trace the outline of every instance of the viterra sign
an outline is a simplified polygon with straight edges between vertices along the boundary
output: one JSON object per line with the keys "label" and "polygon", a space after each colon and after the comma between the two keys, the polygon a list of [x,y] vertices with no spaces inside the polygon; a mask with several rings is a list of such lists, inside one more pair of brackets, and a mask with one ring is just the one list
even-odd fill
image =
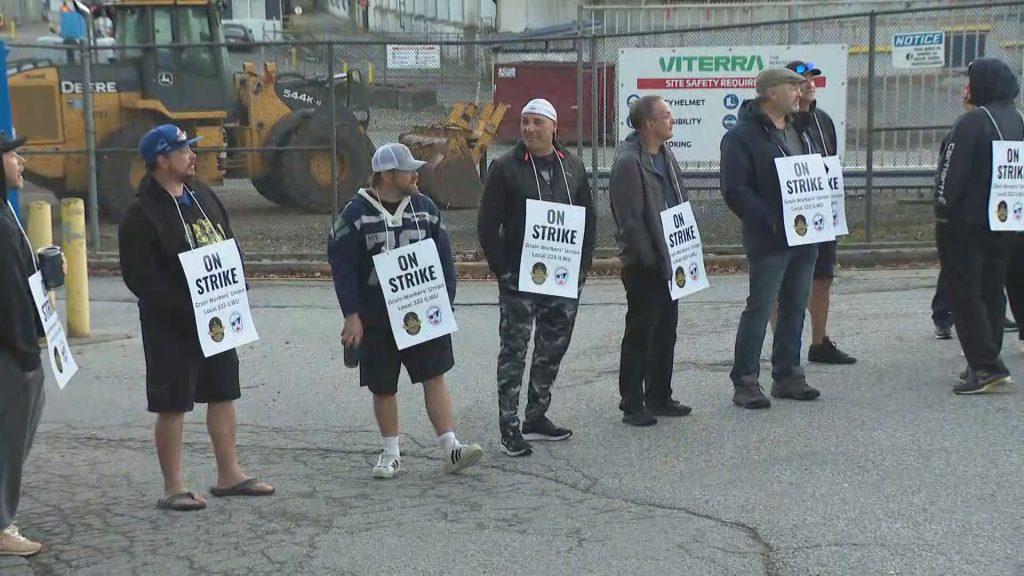
{"label": "viterra sign", "polygon": [[679,160],[686,162],[717,162],[719,158],[719,143],[726,130],[736,123],[742,101],[753,97],[756,77],[764,68],[784,65],[793,60],[811,61],[823,74],[814,79],[818,104],[835,119],[842,155],[845,130],[847,49],[846,45],[804,45],[795,46],[641,48],[620,50],[617,68],[620,72],[618,91],[620,140],[628,136],[632,129],[628,124],[628,107],[631,102],[643,95],[656,94],[665,98],[672,108],[675,126],[668,146],[674,150]]}

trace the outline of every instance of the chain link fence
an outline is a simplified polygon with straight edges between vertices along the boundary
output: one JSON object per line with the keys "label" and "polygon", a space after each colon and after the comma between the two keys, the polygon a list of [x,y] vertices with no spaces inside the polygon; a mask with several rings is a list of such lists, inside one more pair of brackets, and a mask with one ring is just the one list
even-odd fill
{"label": "chain link fence", "polygon": [[[103,253],[116,253],[118,215],[130,199],[143,169],[135,147],[145,129],[167,120],[204,139],[197,145],[199,176],[212,183],[230,212],[233,227],[249,255],[273,259],[322,259],[332,216],[367,178],[372,149],[387,142],[403,141],[427,164],[420,187],[441,206],[457,252],[468,258],[480,257],[476,231],[476,211],[488,162],[513,147],[519,135],[519,110],[532,97],[548,97],[559,111],[559,139],[580,155],[591,174],[598,216],[598,251],[603,255],[615,254],[615,228],[608,201],[607,180],[617,142],[629,132],[620,123],[631,91],[619,62],[624,49],[680,50],[780,46],[795,58],[818,62],[820,46],[842,47],[846,69],[824,69],[829,89],[842,88],[846,114],[836,118],[840,135],[845,134],[843,156],[851,233],[841,244],[932,243],[930,196],[940,141],[959,112],[965,64],[980,56],[997,57],[1022,70],[1024,2],[898,9],[852,14],[807,4],[760,9],[719,7],[690,10],[678,6],[637,9],[580,8],[580,25],[567,35],[554,37],[505,36],[476,41],[445,39],[336,41],[314,40],[213,45],[201,29],[172,45],[144,34],[91,48],[91,84],[85,82],[80,44],[9,44],[8,71],[14,124],[19,136],[28,136],[28,181],[56,196],[89,196],[90,177],[95,177],[99,236],[91,245]],[[708,252],[738,251],[740,224],[720,198],[717,153],[720,137],[698,139],[680,156]],[[891,52],[894,33],[943,31],[943,68],[894,69]],[[86,92],[91,92],[95,155],[87,155]],[[665,91],[665,98],[690,98],[686,91]],[[187,19],[174,23],[178,34],[189,26]]]}

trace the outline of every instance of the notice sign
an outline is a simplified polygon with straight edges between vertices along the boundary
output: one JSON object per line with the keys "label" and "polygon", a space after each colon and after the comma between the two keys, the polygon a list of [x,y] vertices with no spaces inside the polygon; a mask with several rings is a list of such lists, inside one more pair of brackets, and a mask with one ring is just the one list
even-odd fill
{"label": "notice sign", "polygon": [[248,302],[243,267],[235,239],[230,239],[179,254],[180,260],[188,283],[192,300],[197,331],[204,356],[209,357],[258,340],[258,335],[255,328]]}
{"label": "notice sign", "polygon": [[618,139],[623,141],[633,130],[628,119],[629,106],[642,96],[657,95],[665,99],[673,114],[673,134],[666,143],[680,163],[703,162],[720,163],[720,151],[717,144],[726,132],[736,124],[742,102],[755,97],[755,79],[761,71],[770,67],[782,67],[791,61],[811,58],[822,74],[814,78],[817,104],[834,119],[838,138],[838,157],[844,155],[847,100],[847,46],[838,44],[652,48],[626,48],[619,51],[618,64],[619,84],[617,93]]}
{"label": "notice sign", "polygon": [[992,141],[993,159],[989,206],[989,219],[990,229],[994,231],[1024,231],[1024,164],[1021,159],[1024,148],[1024,142],[1014,141]]}
{"label": "notice sign", "polygon": [[832,205],[832,193],[827,183],[827,175],[822,157],[818,154],[810,154],[777,158],[775,162],[781,189],[784,225],[789,246],[812,244],[834,240]]}
{"label": "notice sign", "polygon": [[388,45],[386,51],[386,65],[388,69],[413,69],[438,70],[441,66],[441,47],[437,45]]}
{"label": "notice sign", "polygon": [[894,35],[891,50],[893,68],[902,69],[925,68],[942,68],[945,64],[945,39],[943,30],[934,32],[900,33]]}
{"label": "notice sign", "polygon": [[850,234],[849,232],[845,209],[845,188],[841,162],[839,158],[834,156],[827,156],[823,158],[827,175],[827,180],[828,186],[831,192],[831,206],[833,217],[833,224],[834,234],[837,236]]}
{"label": "notice sign", "polygon": [[457,331],[440,259],[434,240],[429,238],[412,244],[373,256],[374,265],[382,288],[392,330],[397,347],[401,350]]}
{"label": "notice sign", "polygon": [[527,199],[526,223],[518,285],[519,291],[577,299],[579,272],[582,259],[582,245],[585,228],[586,208],[558,203]]}
{"label": "notice sign", "polygon": [[50,360],[51,369],[60,389],[63,389],[78,370],[78,366],[71,353],[63,327],[56,309],[52,306],[43,286],[42,273],[38,271],[28,278],[30,290],[45,334],[47,346],[47,354]]}
{"label": "notice sign", "polygon": [[661,218],[672,271],[672,278],[669,282],[669,288],[672,299],[677,300],[682,297],[699,291],[709,287],[704,264],[701,240],[690,202],[685,202],[674,207],[661,212]]}

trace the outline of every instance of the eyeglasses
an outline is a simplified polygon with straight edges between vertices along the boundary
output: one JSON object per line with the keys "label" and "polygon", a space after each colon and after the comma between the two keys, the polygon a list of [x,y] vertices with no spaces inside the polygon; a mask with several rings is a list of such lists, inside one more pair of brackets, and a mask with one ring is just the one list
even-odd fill
{"label": "eyeglasses", "polygon": [[812,71],[816,66],[811,62],[806,62],[797,65],[794,70],[796,73],[801,74]]}

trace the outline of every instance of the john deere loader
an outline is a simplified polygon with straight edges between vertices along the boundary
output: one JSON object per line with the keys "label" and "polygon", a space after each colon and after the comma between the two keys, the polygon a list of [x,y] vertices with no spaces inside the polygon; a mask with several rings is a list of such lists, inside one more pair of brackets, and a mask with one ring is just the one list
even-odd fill
{"label": "john deere loader", "polygon": [[[278,204],[320,212],[332,207],[331,156],[331,105],[335,106],[338,188],[342,196],[351,195],[368,176],[373,146],[365,131],[369,120],[368,91],[357,74],[339,74],[334,78],[278,74],[272,62],[261,67],[246,63],[241,71],[230,74],[217,3],[206,0],[120,0],[104,5],[113,8],[117,49],[98,49],[91,67],[100,210],[103,215],[117,220],[132,197],[145,170],[136,150],[140,138],[151,126],[168,121],[179,125],[191,135],[204,137],[197,147],[199,177],[216,186],[226,178],[249,178],[261,195]],[[36,153],[26,165],[27,179],[62,196],[86,196],[88,167],[85,142],[81,51],[69,45],[65,58],[32,58],[7,62],[13,122],[19,136],[29,137],[25,152]],[[331,83],[335,83],[335,101],[329,101]]]}

